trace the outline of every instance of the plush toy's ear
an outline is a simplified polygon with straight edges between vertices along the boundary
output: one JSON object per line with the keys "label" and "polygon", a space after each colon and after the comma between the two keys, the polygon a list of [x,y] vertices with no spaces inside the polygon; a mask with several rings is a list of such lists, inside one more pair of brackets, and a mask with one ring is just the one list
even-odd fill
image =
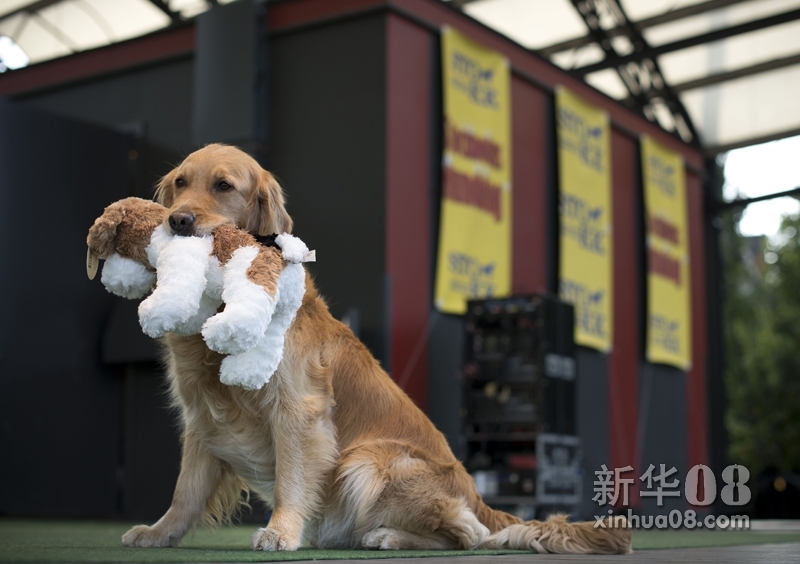
{"label": "plush toy's ear", "polygon": [[167,208],[171,207],[174,199],[174,181],[177,170],[177,168],[171,171],[163,177],[161,179],[156,186],[155,193],[155,198],[158,203]]}
{"label": "plush toy's ear", "polygon": [[282,188],[272,175],[267,170],[262,170],[257,177],[257,184],[251,200],[251,214],[248,221],[247,230],[252,233],[260,235],[291,233],[293,225],[292,220],[285,208],[285,198]]}

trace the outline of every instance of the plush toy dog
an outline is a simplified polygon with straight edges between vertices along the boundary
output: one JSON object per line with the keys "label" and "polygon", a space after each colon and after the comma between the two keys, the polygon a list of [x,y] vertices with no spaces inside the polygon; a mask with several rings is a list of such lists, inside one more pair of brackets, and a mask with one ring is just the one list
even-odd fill
{"label": "plush toy dog", "polygon": [[110,292],[128,299],[140,299],[151,291],[156,281],[156,275],[147,258],[146,250],[154,231],[163,221],[166,208],[152,201],[136,198],[127,198],[111,204],[94,223],[89,232],[87,243],[89,248],[87,258],[87,272],[91,280],[95,277],[98,265],[98,259],[105,259],[106,263],[102,271],[101,281]]}
{"label": "plush toy dog", "polygon": [[[250,234],[228,225],[218,227],[210,237],[174,237],[162,223],[166,209],[154,202],[137,198],[127,198],[110,205],[89,231],[87,268],[91,279],[96,271],[98,258],[106,259],[101,278],[108,291],[127,298],[138,299],[155,289],[139,306],[140,323],[145,333],[156,339],[170,331],[184,336],[201,333],[210,349],[229,356],[222,361],[220,376],[221,382],[250,389],[260,389],[275,371],[282,358],[285,334],[299,309],[305,290],[305,272],[301,264],[315,259],[301,240],[288,234],[265,237],[262,245]],[[216,313],[224,301],[226,309]]]}

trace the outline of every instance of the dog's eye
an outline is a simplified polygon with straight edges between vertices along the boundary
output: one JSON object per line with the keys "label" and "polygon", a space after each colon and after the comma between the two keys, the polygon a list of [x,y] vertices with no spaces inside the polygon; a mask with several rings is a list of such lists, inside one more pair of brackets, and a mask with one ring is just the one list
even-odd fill
{"label": "dog's eye", "polygon": [[219,181],[217,185],[217,189],[220,191],[228,191],[232,189],[233,187],[228,182],[224,181]]}
{"label": "dog's eye", "polygon": [[175,186],[181,188],[179,187],[184,187],[186,184],[185,180],[182,178],[177,178],[175,181]]}

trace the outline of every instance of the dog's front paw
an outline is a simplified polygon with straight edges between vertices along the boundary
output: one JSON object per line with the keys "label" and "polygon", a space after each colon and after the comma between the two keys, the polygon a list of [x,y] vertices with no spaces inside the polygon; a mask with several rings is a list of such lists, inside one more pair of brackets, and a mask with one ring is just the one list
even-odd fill
{"label": "dog's front paw", "polygon": [[181,538],[172,536],[167,531],[163,531],[154,527],[143,525],[137,525],[131,529],[122,536],[122,542],[124,546],[135,547],[160,547],[177,546]]}
{"label": "dog's front paw", "polygon": [[300,539],[291,539],[286,535],[272,528],[267,527],[258,530],[252,537],[252,544],[253,550],[271,551],[293,551],[300,547]]}

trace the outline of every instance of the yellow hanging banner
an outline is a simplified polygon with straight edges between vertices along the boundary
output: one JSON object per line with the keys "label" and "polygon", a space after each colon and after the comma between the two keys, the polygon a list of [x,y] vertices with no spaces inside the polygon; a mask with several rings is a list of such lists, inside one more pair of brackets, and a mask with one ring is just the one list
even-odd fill
{"label": "yellow hanging banner", "polygon": [[556,90],[556,119],[558,146],[558,166],[560,189],[560,245],[559,296],[575,306],[575,340],[577,344],[608,352],[612,349],[613,275],[612,210],[610,155],[610,123],[607,113],[585,102],[563,87]]}
{"label": "yellow hanging banner", "polygon": [[444,313],[465,314],[467,299],[508,296],[511,289],[511,154],[510,131],[510,73],[508,60],[500,54],[480,46],[451,28],[442,28],[442,49],[444,128],[443,185],[436,273],[435,306]]}
{"label": "yellow hanging banner", "polygon": [[669,150],[645,136],[641,141],[641,155],[646,226],[647,268],[647,330],[646,359],[651,362],[673,365],[685,370],[691,367],[691,288],[685,175],[683,158],[679,154]]}

